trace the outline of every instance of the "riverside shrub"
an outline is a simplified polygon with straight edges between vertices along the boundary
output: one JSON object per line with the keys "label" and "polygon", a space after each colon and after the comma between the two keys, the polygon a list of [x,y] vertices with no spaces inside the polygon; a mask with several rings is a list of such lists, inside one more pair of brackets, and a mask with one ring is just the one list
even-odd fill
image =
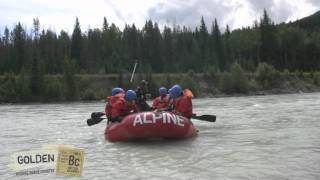
{"label": "riverside shrub", "polygon": [[235,63],[234,65],[233,63],[230,69],[230,73],[223,73],[222,78],[221,76],[220,86],[222,91],[228,94],[231,93],[247,93],[249,85],[247,77],[245,73],[239,64]]}
{"label": "riverside shrub", "polygon": [[259,63],[259,64],[256,70],[256,81],[264,88],[268,89],[274,87],[278,84],[280,76],[280,72],[275,69],[274,67],[268,64],[264,63]]}
{"label": "riverside shrub", "polygon": [[221,77],[220,84],[220,88],[222,91],[223,92],[229,94],[233,92],[232,89],[232,78],[230,73],[228,72],[226,72],[222,74]]}
{"label": "riverside shrub", "polygon": [[81,99],[87,101],[91,101],[96,100],[98,99],[96,95],[92,89],[88,88],[88,90],[87,88],[81,96]]}
{"label": "riverside shrub", "polygon": [[46,82],[45,94],[44,98],[45,98],[50,101],[57,101],[62,99],[63,95],[63,90],[64,88],[62,83],[57,79],[50,78],[52,79],[47,79]]}
{"label": "riverside shrub", "polygon": [[30,86],[30,79],[26,77],[25,73],[23,72],[18,76],[17,76],[15,85],[16,93],[18,101],[23,102],[30,101],[31,99],[32,94]]}
{"label": "riverside shrub", "polygon": [[13,102],[17,101],[16,84],[16,79],[14,74],[12,73],[7,73],[3,76],[5,76],[0,85],[0,102]]}
{"label": "riverside shrub", "polygon": [[184,76],[180,84],[181,84],[182,88],[186,89],[190,89],[196,97],[196,94],[197,96],[199,92],[198,91],[198,83],[197,85],[196,81],[197,83],[196,78],[194,75],[193,77],[187,74],[188,75]]}
{"label": "riverside shrub", "polygon": [[313,83],[316,85],[320,86],[320,72],[316,72],[318,73],[314,73],[313,79]]}

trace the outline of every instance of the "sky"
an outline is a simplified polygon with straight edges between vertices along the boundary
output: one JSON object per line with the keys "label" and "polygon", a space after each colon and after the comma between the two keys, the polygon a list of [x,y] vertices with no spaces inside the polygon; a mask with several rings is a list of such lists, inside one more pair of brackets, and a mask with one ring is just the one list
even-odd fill
{"label": "sky", "polygon": [[103,17],[106,17],[109,23],[115,23],[121,30],[126,23],[130,24],[134,23],[137,27],[142,28],[146,20],[150,19],[157,22],[162,27],[165,25],[171,26],[175,25],[186,26],[193,28],[200,25],[201,16],[203,16],[209,29],[216,18],[222,31],[228,24],[231,29],[235,29],[243,27],[252,26],[254,21],[260,18],[265,8],[272,20],[276,23],[292,21],[299,19],[312,14],[320,10],[320,0],[0,0],[0,34],[3,34],[5,25],[11,29],[14,25],[21,22],[25,28],[32,29],[33,18],[38,18],[42,29],[50,29],[59,33],[62,29],[71,34],[74,26],[76,17],[78,17],[83,31],[89,28],[102,28]]}

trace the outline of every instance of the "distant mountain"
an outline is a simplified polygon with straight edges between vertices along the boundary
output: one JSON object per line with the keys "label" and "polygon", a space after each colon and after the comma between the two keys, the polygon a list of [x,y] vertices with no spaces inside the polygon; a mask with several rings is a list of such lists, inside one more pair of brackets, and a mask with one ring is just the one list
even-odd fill
{"label": "distant mountain", "polygon": [[301,28],[311,31],[320,31],[320,10],[312,15],[308,16],[296,21],[291,23],[289,23],[289,25],[298,26]]}

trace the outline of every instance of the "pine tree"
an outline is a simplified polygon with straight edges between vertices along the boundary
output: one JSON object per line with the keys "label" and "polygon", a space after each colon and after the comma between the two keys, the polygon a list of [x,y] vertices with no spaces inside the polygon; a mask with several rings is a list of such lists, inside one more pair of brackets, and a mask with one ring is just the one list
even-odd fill
{"label": "pine tree", "polygon": [[139,41],[139,37],[138,32],[134,24],[130,27],[129,25],[126,25],[124,31],[123,29],[123,34],[122,38],[123,42],[123,47],[124,53],[127,59],[130,61],[139,59],[140,51],[141,51]]}
{"label": "pine tree", "polygon": [[109,25],[107,21],[106,17],[104,17],[103,22],[103,29],[102,30],[103,32],[107,32],[109,27]]}
{"label": "pine tree", "polygon": [[57,72],[55,73],[59,73],[59,74],[63,72],[63,66],[65,57],[66,58],[70,58],[71,56],[71,40],[69,36],[66,32],[62,30],[60,33],[60,34],[57,39],[57,48],[56,52],[57,54],[56,56],[57,62],[59,65],[56,70]]}
{"label": "pine tree", "polygon": [[151,62],[153,58],[152,52],[152,48],[151,48],[153,43],[152,40],[153,22],[150,20],[146,22],[144,27],[142,31],[143,33],[143,55],[142,64],[147,65],[147,64],[151,64]]}
{"label": "pine tree", "polygon": [[39,56],[39,45],[40,33],[39,35],[40,27],[40,23],[38,18],[34,18],[36,19],[33,19],[33,30],[32,28],[33,36],[33,52],[35,53],[32,53],[36,56]]}
{"label": "pine tree", "polygon": [[12,36],[13,42],[12,42],[13,44],[12,61],[11,60],[10,67],[11,67],[9,71],[12,70],[16,73],[19,73],[24,65],[25,65],[26,53],[26,46],[25,48],[26,40],[26,35],[25,31],[22,27],[21,23],[19,22],[15,27],[13,30]]}
{"label": "pine tree", "polygon": [[11,69],[10,64],[10,47],[9,40],[10,42],[9,30],[6,26],[4,32],[4,37],[2,39],[2,53],[0,55],[0,63],[1,61],[0,67],[0,72],[1,74],[7,72]]}
{"label": "pine tree", "polygon": [[101,64],[101,57],[100,48],[102,45],[102,33],[99,29],[95,29],[91,30],[91,28],[88,32],[88,38],[87,47],[87,51],[85,51],[87,55],[88,62],[86,67],[87,71],[94,73],[98,73],[99,71],[99,65],[97,64]]}
{"label": "pine tree", "polygon": [[107,40],[106,42],[108,46],[108,52],[107,50],[108,56],[105,62],[105,66],[107,71],[105,72],[112,73],[117,72],[125,68],[122,65],[121,57],[120,56],[122,52],[121,51],[121,36],[122,34],[118,27],[117,27],[113,22],[109,28],[107,35]]}
{"label": "pine tree", "polygon": [[173,70],[172,66],[168,65],[171,64],[173,62],[173,58],[174,54],[173,49],[173,36],[170,28],[165,26],[163,32],[163,60],[165,67],[163,67],[166,72],[173,72]]}
{"label": "pine tree", "polygon": [[82,34],[78,18],[76,18],[76,20],[74,28],[72,35],[71,42],[71,59],[75,60],[77,62],[81,69],[85,69],[86,65],[85,62],[81,61],[82,42]]}
{"label": "pine tree", "polygon": [[260,22],[261,42],[260,54],[261,58],[260,58],[262,62],[266,62],[270,64],[274,64],[277,68],[278,64],[276,61],[276,50],[278,46],[277,45],[276,34],[276,30],[274,24],[269,17],[266,10],[264,8],[264,12],[263,17]]}
{"label": "pine tree", "polygon": [[226,29],[226,30],[223,37],[224,37],[223,40],[225,48],[225,59],[226,69],[228,70],[230,66],[232,63],[232,53],[230,45],[230,38],[231,34],[229,26],[227,24]]}
{"label": "pine tree", "polygon": [[130,33],[129,50],[132,52],[130,53],[131,57],[129,58],[136,60],[140,58],[141,54],[141,46],[139,42],[139,33],[135,25],[136,24],[132,24],[131,29],[129,33]]}
{"label": "pine tree", "polygon": [[4,53],[5,49],[4,51],[5,48],[3,40],[4,38],[3,39],[0,31],[0,74],[2,74],[5,64],[5,59],[1,57],[4,57]]}
{"label": "pine tree", "polygon": [[30,84],[31,92],[33,96],[37,97],[41,96],[42,92],[44,88],[44,78],[43,71],[41,67],[41,65],[36,55],[34,55],[34,58],[32,64],[31,75]]}
{"label": "pine tree", "polygon": [[68,100],[75,100],[77,97],[77,92],[78,94],[77,87],[75,77],[75,66],[73,62],[66,57],[64,60],[64,72],[63,76],[65,87],[65,98]]}
{"label": "pine tree", "polygon": [[217,63],[218,61],[219,68],[222,72],[226,70],[226,64],[225,60],[224,49],[221,36],[221,34],[216,18],[213,24],[212,31],[211,35],[212,35],[213,42],[213,46],[215,54],[218,60]]}
{"label": "pine tree", "polygon": [[34,38],[36,42],[39,38],[40,24],[39,20],[40,19],[37,18],[33,19],[33,30],[32,30],[34,34]]}
{"label": "pine tree", "polygon": [[4,36],[4,44],[5,46],[9,46],[9,37],[10,39],[9,34],[9,30],[7,26],[5,27]]}
{"label": "pine tree", "polygon": [[109,25],[105,16],[103,20],[102,35],[102,43],[101,50],[100,54],[101,52],[101,57],[103,61],[103,63],[107,63],[107,60],[111,54],[111,43],[109,37]]}
{"label": "pine tree", "polygon": [[201,69],[202,68],[209,64],[209,36],[207,28],[203,17],[201,17],[201,22],[199,29],[199,39],[198,39],[200,50],[200,61],[198,67],[199,65]]}
{"label": "pine tree", "polygon": [[154,27],[152,31],[152,46],[148,47],[151,48],[152,48],[152,55],[153,53],[152,62],[152,68],[154,71],[155,72],[159,73],[160,71],[161,73],[164,65],[162,62],[162,46],[161,48],[162,43],[162,39],[160,31],[157,23],[154,23]]}

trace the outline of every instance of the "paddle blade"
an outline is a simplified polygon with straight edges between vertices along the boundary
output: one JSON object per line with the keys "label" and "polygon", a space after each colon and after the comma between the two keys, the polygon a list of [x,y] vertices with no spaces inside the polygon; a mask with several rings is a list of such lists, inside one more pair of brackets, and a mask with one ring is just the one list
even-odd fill
{"label": "paddle blade", "polygon": [[87,125],[90,126],[100,123],[103,119],[106,119],[104,118],[91,118],[87,120]]}
{"label": "paddle blade", "polygon": [[103,117],[101,116],[106,115],[102,112],[93,112],[91,115],[92,120],[93,119]]}
{"label": "paddle blade", "polygon": [[199,116],[195,115],[191,117],[194,119],[201,120],[211,122],[216,122],[216,116],[214,115],[203,115]]}

